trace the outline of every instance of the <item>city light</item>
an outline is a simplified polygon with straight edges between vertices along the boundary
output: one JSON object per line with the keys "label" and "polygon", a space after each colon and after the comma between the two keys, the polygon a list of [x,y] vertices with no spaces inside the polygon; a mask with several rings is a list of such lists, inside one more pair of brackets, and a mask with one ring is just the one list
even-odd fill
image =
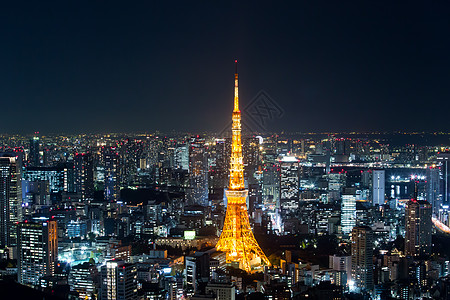
{"label": "city light", "polygon": [[0,285],[3,298],[32,299],[123,300],[352,299],[450,299],[450,146],[449,97],[450,1],[414,3],[359,1],[304,1],[243,3],[147,1],[112,3],[30,2],[6,1],[2,7],[0,155]]}

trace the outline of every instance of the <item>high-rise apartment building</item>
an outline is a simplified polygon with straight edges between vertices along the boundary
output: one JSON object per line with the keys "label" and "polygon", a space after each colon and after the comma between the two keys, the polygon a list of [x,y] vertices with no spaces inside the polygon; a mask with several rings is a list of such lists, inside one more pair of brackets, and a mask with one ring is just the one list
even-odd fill
{"label": "high-rise apartment building", "polygon": [[351,279],[355,289],[360,292],[372,290],[374,286],[373,273],[373,233],[370,227],[366,226],[359,226],[353,228],[351,235],[351,248],[352,270],[352,279]]}
{"label": "high-rise apartment building", "polygon": [[16,157],[8,157],[6,153],[4,156],[0,157],[0,247],[11,246],[15,246],[17,243],[17,223],[22,220],[22,206],[21,171]]}
{"label": "high-rise apartment building", "polygon": [[18,240],[18,248],[17,252],[18,256],[18,281],[22,284],[34,286],[38,286],[40,278],[44,276],[50,276],[54,275],[55,269],[55,265],[58,255],[57,221],[47,221],[41,223],[25,222],[19,223],[17,232]]}
{"label": "high-rise apartment building", "polygon": [[432,219],[431,205],[426,201],[417,200],[413,199],[408,202],[405,211],[405,216],[406,222],[405,229],[406,233],[405,240],[405,256],[426,256],[431,254],[431,241]]}

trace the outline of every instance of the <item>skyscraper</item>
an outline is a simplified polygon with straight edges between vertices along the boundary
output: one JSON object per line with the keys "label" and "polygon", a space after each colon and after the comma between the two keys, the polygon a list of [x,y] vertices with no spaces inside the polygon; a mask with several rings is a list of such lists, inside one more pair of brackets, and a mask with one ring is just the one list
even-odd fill
{"label": "skyscraper", "polygon": [[440,188],[442,196],[442,200],[443,204],[448,205],[450,204],[450,153],[446,152],[448,153],[439,153],[437,157],[437,161],[439,165],[440,173],[440,179],[441,181]]}
{"label": "skyscraper", "polygon": [[239,263],[240,268],[249,272],[261,269],[263,265],[270,265],[269,261],[261,249],[254,237],[249,221],[246,200],[248,192],[245,188],[244,181],[244,170],[242,153],[241,132],[241,113],[239,108],[238,85],[237,60],[236,62],[235,83],[234,110],[232,116],[232,148],[230,162],[230,178],[228,190],[226,191],[227,201],[227,210],[223,228],[219,241],[216,246],[217,250],[225,252],[227,263],[235,262]]}
{"label": "skyscraper", "polygon": [[438,215],[441,205],[440,182],[440,169],[436,167],[430,167],[427,169],[426,176],[426,198],[428,202],[432,205],[432,213],[436,215]]}
{"label": "skyscraper", "polygon": [[431,205],[426,201],[420,201],[413,199],[408,202],[405,211],[405,216],[406,222],[405,229],[406,233],[405,240],[405,256],[414,256],[431,255],[431,240],[432,220]]}
{"label": "skyscraper", "polygon": [[93,157],[91,153],[76,153],[74,160],[75,166],[75,188],[76,192],[81,193],[82,200],[92,200],[94,196],[94,174]]}
{"label": "skyscraper", "polygon": [[267,209],[275,211],[275,210],[280,208],[280,168],[279,163],[276,159],[276,153],[271,150],[267,150],[263,155],[262,194],[264,204]]}
{"label": "skyscraper", "polygon": [[190,189],[188,193],[188,200],[190,204],[195,204],[199,205],[206,206],[208,202],[208,177],[207,158],[206,149],[204,143],[205,142],[203,138],[196,137],[191,140],[189,152],[189,169],[190,185]]}
{"label": "skyscraper", "polygon": [[342,233],[348,235],[352,230],[355,225],[356,227],[356,196],[354,195],[342,195],[341,210],[341,221]]}
{"label": "skyscraper", "polygon": [[189,171],[189,149],[188,145],[180,145],[175,148],[174,156],[174,164],[176,169],[180,169],[184,170]]}
{"label": "skyscraper", "polygon": [[40,166],[40,141],[39,137],[36,136],[30,139],[30,148],[28,161],[30,166],[34,166],[36,167]]}
{"label": "skyscraper", "polygon": [[103,147],[102,150],[105,176],[104,177],[104,183],[105,187],[104,192],[105,196],[105,200],[109,202],[113,202],[118,200],[120,195],[119,178],[119,155],[115,147]]}
{"label": "skyscraper", "polygon": [[228,177],[228,161],[227,148],[227,144],[224,139],[216,139],[214,143],[209,146],[208,161],[208,178],[209,200],[213,201],[217,203],[223,202],[224,194],[224,190]]}
{"label": "skyscraper", "polygon": [[123,261],[117,260],[106,261],[108,262],[101,268],[101,284],[100,299],[103,300],[117,300],[116,299],[133,300],[137,299],[137,270],[135,264],[128,264]]}
{"label": "skyscraper", "polygon": [[352,281],[357,291],[368,291],[372,290],[374,286],[373,275],[373,233],[370,227],[366,226],[359,226],[353,228],[351,235],[351,248],[352,270]]}
{"label": "skyscraper", "polygon": [[298,161],[295,157],[291,157],[285,156],[280,162],[281,173],[280,184],[280,200],[281,212],[284,213],[290,210],[294,211],[298,208],[299,194],[299,165]]}
{"label": "skyscraper", "polygon": [[385,201],[385,170],[373,170],[372,187],[372,204],[375,205],[383,205]]}
{"label": "skyscraper", "polygon": [[55,221],[49,221],[40,223],[26,222],[19,223],[18,230],[18,279],[19,283],[27,285],[38,286],[40,277],[54,275],[55,267],[55,263],[57,259],[58,253],[57,222]]}
{"label": "skyscraper", "polygon": [[22,201],[21,176],[19,164],[16,157],[8,157],[6,153],[4,156],[0,157],[0,247],[11,246],[15,246],[17,243],[17,226],[16,224],[22,220],[22,206],[21,208]]}

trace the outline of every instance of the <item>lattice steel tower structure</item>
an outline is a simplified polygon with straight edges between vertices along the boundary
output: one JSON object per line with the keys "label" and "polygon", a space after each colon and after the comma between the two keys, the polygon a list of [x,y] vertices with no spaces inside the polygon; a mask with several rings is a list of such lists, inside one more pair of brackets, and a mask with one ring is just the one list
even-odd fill
{"label": "lattice steel tower structure", "polygon": [[241,113],[239,109],[238,84],[237,61],[236,62],[234,100],[234,109],[232,115],[232,143],[230,165],[230,177],[229,186],[226,192],[227,200],[227,210],[223,228],[220,238],[216,246],[217,250],[225,252],[227,263],[234,262],[239,262],[239,268],[249,272],[254,272],[259,270],[265,265],[270,265],[269,261],[254,237],[249,221],[246,202],[248,192],[245,188],[244,181],[244,172],[241,137]]}

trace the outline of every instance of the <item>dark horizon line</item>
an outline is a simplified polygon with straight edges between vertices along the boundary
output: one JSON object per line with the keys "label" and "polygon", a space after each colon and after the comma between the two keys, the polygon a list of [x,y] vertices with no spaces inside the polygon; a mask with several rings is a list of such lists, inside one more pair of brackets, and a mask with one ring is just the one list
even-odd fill
{"label": "dark horizon line", "polygon": [[[76,133],[62,132],[50,132],[42,133],[38,132],[30,133],[0,133],[0,137],[7,136],[20,136],[24,137],[31,136],[62,136],[66,135],[70,136],[83,135],[167,135],[171,134],[184,135],[220,135],[218,131],[207,131],[203,130],[195,131],[177,131],[173,130],[169,131],[157,130],[152,131],[130,131],[92,132],[80,132]],[[277,131],[257,132],[249,133],[255,135],[272,135],[276,134],[281,135],[325,135],[346,134],[350,135],[367,134],[379,135],[386,134],[392,134],[415,135],[423,134],[434,135],[450,135],[450,132],[442,131],[408,131],[394,130],[372,131],[342,130],[344,131],[283,131],[275,132]],[[248,136],[249,131],[245,132]]]}

